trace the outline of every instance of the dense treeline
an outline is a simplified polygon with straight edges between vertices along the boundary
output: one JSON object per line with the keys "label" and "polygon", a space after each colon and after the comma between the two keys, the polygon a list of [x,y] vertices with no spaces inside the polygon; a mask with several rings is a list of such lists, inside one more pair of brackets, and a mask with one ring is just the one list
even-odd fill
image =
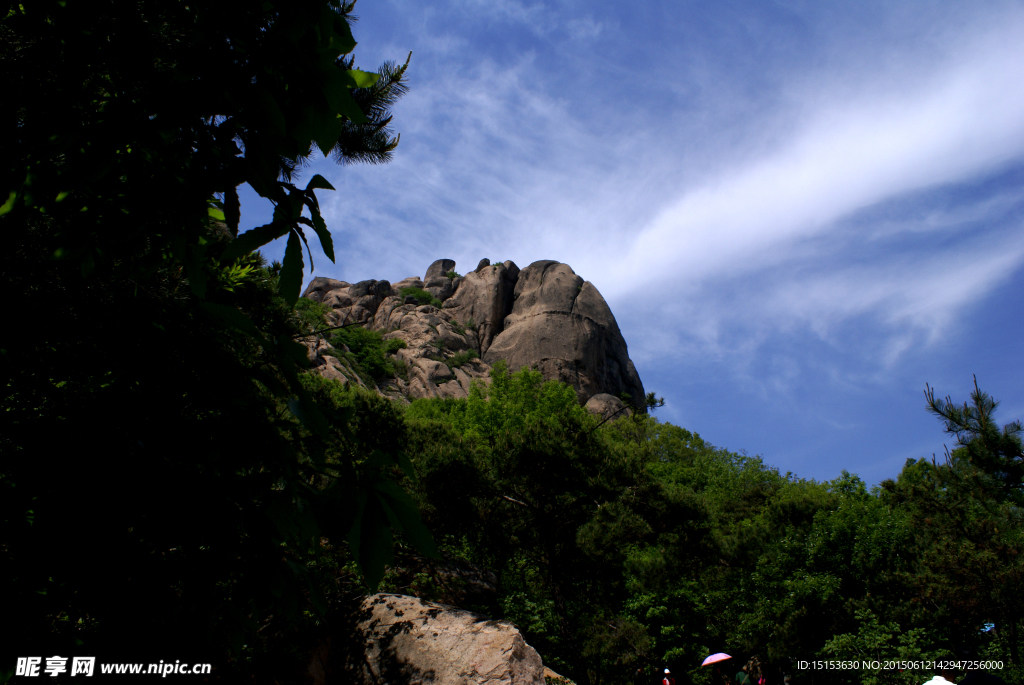
{"label": "dense treeline", "polygon": [[[401,544],[381,588],[447,602],[516,623],[550,666],[580,683],[632,683],[638,667],[650,683],[656,668],[669,667],[682,682],[713,683],[720,673],[698,665],[708,653],[723,651],[742,658],[729,675],[754,656],[767,683],[781,683],[786,673],[797,683],[923,683],[934,669],[884,667],[885,661],[985,660],[1004,663],[997,673],[1010,683],[1020,679],[1021,560],[1021,425],[1014,423],[1000,431],[993,422],[995,402],[976,387],[968,404],[959,406],[926,393],[927,406],[957,439],[956,448],[941,460],[909,460],[898,477],[871,490],[847,471],[828,483],[797,479],[753,458],[716,448],[684,429],[639,413],[605,424],[579,407],[572,389],[526,368],[512,374],[499,363],[488,387],[475,387],[468,400],[419,400],[406,407],[377,401],[375,421],[388,421],[387,434],[411,455],[418,478],[403,481],[417,496],[424,519],[448,560],[495,574],[494,593],[459,593],[458,582]],[[340,407],[375,396],[312,376],[309,385]],[[798,660],[880,661],[883,667],[824,673],[798,668]],[[337,565],[345,565],[346,551],[339,548]],[[965,674],[952,668],[951,680]]]}
{"label": "dense treeline", "polygon": [[[602,425],[578,407],[571,389],[524,369],[513,375],[498,366],[489,390],[478,388],[467,401],[419,400],[403,412],[419,481],[415,486],[426,521],[447,554],[497,571],[499,591],[491,605],[472,607],[516,622],[550,665],[581,682],[628,682],[636,670],[665,666],[697,683],[711,682],[713,669],[697,667],[705,655],[719,651],[760,658],[761,672],[770,684],[791,673],[796,682],[919,683],[931,677],[931,669],[860,669],[828,674],[801,671],[792,660],[926,660],[967,659],[1002,660],[1007,683],[1021,677],[1019,628],[1022,615],[1021,426],[1014,423],[999,432],[991,417],[996,404],[976,387],[970,404],[959,407],[928,394],[928,406],[958,438],[958,446],[941,461],[910,460],[897,478],[869,491],[861,480],[845,471],[835,480],[819,483],[784,475],[757,459],[715,448],[685,429],[639,414]],[[397,573],[393,589],[431,596],[430,584],[401,582]]]}
{"label": "dense treeline", "polygon": [[[403,483],[416,494],[425,521],[448,559],[496,572],[496,593],[467,596],[413,552],[401,553],[384,578],[384,589],[453,603],[516,623],[550,666],[580,682],[631,682],[639,667],[650,682],[656,666],[696,683],[713,683],[720,674],[698,665],[707,654],[720,651],[743,657],[729,675],[754,656],[767,683],[781,683],[786,673],[797,683],[922,683],[937,669],[884,667],[884,661],[1002,661],[1005,682],[1018,681],[1022,598],[1022,429],[1018,422],[999,430],[993,419],[996,403],[976,386],[969,403],[959,406],[927,389],[925,406],[958,441],[942,460],[909,460],[898,476],[872,489],[846,471],[833,481],[814,482],[782,474],[759,459],[715,448],[690,431],[639,413],[606,424],[579,407],[573,390],[526,368],[512,374],[499,363],[488,387],[475,387],[468,400],[424,400],[385,409],[396,423],[392,433],[411,456],[419,478]],[[883,667],[823,673],[798,668],[798,660],[880,661]],[[311,381],[342,405],[361,395],[318,377]],[[315,306],[302,309],[312,320],[324,313]],[[965,674],[953,668],[951,680]]]}

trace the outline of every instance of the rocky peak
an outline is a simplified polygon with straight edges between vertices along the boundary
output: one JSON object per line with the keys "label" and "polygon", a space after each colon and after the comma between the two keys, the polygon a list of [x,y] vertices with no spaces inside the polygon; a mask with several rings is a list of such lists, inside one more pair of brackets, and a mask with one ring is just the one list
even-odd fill
{"label": "rocky peak", "polygon": [[511,312],[516,284],[520,271],[518,267],[511,261],[496,265],[491,265],[488,260],[483,260],[476,270],[462,278],[457,290],[451,298],[444,303],[444,309],[456,320],[464,324],[471,322],[475,325],[475,347],[481,355],[487,352],[495,336],[503,330],[506,317]]}
{"label": "rocky peak", "polygon": [[435,279],[445,278],[447,273],[451,272],[456,267],[456,261],[449,259],[439,259],[432,263],[428,268],[423,280],[427,283]]}
{"label": "rocky peak", "polygon": [[[497,265],[484,258],[466,277],[448,278],[456,263],[451,258],[432,262],[423,278],[409,277],[393,284],[385,280],[367,280],[355,284],[324,278],[313,279],[303,296],[330,306],[333,325],[365,321],[370,329],[381,331],[386,340],[399,338],[407,344],[396,356],[407,365],[409,378],[386,381],[380,391],[389,396],[408,399],[423,397],[467,397],[472,380],[487,381],[491,365],[503,359],[513,372],[524,366],[538,369],[548,379],[558,379],[573,386],[582,405],[595,395],[629,395],[634,406],[643,408],[644,390],[612,312],[596,288],[579,276],[566,264],[550,260],[537,261],[522,270],[510,260]],[[333,377],[346,376],[344,360],[321,364],[318,348],[311,346],[311,358],[318,360],[317,371]],[[401,293],[402,288],[424,289],[434,300],[433,305]]]}
{"label": "rocky peak", "polygon": [[503,330],[495,339],[483,357],[490,364],[503,358],[512,370],[527,366],[539,369],[546,378],[561,380],[574,387],[581,404],[600,392],[615,395],[627,393],[638,407],[644,400],[643,386],[633,364],[629,359],[626,344],[608,305],[594,286],[580,277],[566,264],[546,260],[535,262],[521,271],[516,284],[512,310],[505,319]]}

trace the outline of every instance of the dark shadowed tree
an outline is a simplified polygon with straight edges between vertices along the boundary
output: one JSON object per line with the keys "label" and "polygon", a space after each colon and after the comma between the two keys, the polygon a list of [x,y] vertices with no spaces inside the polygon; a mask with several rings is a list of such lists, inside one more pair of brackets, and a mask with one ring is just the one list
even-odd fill
{"label": "dark shadowed tree", "polygon": [[[222,675],[250,668],[262,678],[284,677],[282,669],[256,669],[262,641],[312,622],[336,588],[318,574],[323,540],[350,541],[353,556],[374,586],[389,555],[392,530],[403,530],[428,554],[432,544],[407,496],[395,486],[390,470],[407,464],[394,449],[375,449],[358,429],[358,412],[378,409],[319,401],[299,372],[306,364],[302,320],[293,313],[303,270],[302,247],[313,232],[332,261],[335,251],[314,191],[331,187],[320,175],[296,186],[297,171],[316,148],[340,162],[386,162],[395,146],[389,108],[404,91],[405,66],[385,64],[377,75],[352,68],[351,4],[325,0],[209,1],[143,0],[66,1],[0,4],[0,72],[4,73],[0,175],[0,226],[5,236],[2,294],[22,314],[0,334],[3,405],[0,415],[0,581],[4,595],[1,676],[15,664],[12,655],[86,653],[141,661],[168,657],[214,662]],[[238,185],[248,183],[275,206],[272,223],[239,233]],[[263,268],[253,250],[287,235],[284,264],[274,271]]]}

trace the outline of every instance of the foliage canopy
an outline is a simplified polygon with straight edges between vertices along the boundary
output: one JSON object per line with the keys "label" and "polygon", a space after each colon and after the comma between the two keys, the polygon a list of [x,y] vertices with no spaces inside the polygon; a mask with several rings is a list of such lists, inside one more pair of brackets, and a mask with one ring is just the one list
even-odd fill
{"label": "foliage canopy", "polygon": [[[308,365],[306,347],[294,341],[309,329],[294,311],[310,231],[333,261],[335,249],[315,192],[333,189],[320,175],[299,186],[296,177],[315,147],[340,162],[387,162],[399,139],[390,132],[390,108],[403,93],[406,67],[388,63],[373,74],[353,68],[352,4],[326,0],[235,2],[143,0],[44,1],[0,4],[0,70],[5,74],[0,192],[0,224],[11,245],[2,255],[4,296],[26,312],[18,327],[6,327],[0,337],[0,369],[3,375],[0,580],[5,589],[4,654],[95,652],[137,660],[175,654],[224,664],[224,674],[250,671],[270,680],[290,671],[289,637],[320,620],[330,602],[364,582],[351,572],[342,586],[328,568],[355,564],[373,587],[391,553],[392,532],[401,532],[426,555],[435,551],[410,499],[395,483],[409,463],[394,444],[381,447],[363,426],[387,418],[372,401],[339,399],[300,373]],[[272,223],[239,233],[238,185],[247,183],[275,206]],[[283,264],[268,268],[252,251],[283,235],[288,237]],[[331,552],[348,539],[352,555]],[[14,656],[4,656],[1,669],[13,668]]]}

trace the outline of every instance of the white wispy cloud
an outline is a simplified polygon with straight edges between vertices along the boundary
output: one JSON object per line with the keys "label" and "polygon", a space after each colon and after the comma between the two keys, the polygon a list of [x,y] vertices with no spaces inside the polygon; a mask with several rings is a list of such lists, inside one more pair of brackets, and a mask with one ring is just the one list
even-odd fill
{"label": "white wispy cloud", "polygon": [[780,257],[780,249],[796,240],[830,230],[838,220],[852,212],[901,194],[942,183],[970,180],[1024,154],[1024,90],[1006,86],[1024,79],[1024,40],[1000,50],[982,50],[975,60],[942,74],[927,74],[927,88],[912,87],[872,102],[831,103],[822,107],[813,119],[772,154],[727,172],[711,183],[686,191],[645,228],[621,268],[624,275],[642,268],[648,273],[683,272],[697,281],[726,267],[736,272]]}
{"label": "white wispy cloud", "polygon": [[[347,189],[326,203],[332,225],[349,225],[347,268],[352,278],[401,277],[420,271],[435,257],[454,257],[465,270],[480,258],[561,259],[599,287],[615,308],[648,289],[671,287],[677,299],[695,298],[690,320],[701,323],[683,333],[710,355],[731,325],[758,326],[757,336],[802,325],[824,339],[844,321],[870,315],[885,341],[888,362],[915,339],[933,340],[966,304],[982,296],[1022,264],[1020,246],[1004,234],[966,251],[955,242],[890,243],[899,234],[929,236],[939,228],[955,238],[985,222],[1000,221],[1022,198],[1013,190],[938,210],[925,206],[916,220],[882,218],[852,230],[843,221],[874,206],[942,185],[970,182],[1024,156],[1024,73],[1024,25],[1020,10],[1000,8],[999,13],[961,22],[964,31],[937,30],[926,49],[900,51],[887,43],[874,63],[869,54],[845,55],[834,72],[824,68],[765,77],[785,92],[766,97],[763,120],[749,119],[737,129],[707,113],[728,110],[733,94],[728,87],[716,102],[707,83],[699,83],[703,108],[688,117],[629,99],[629,84],[614,85],[621,107],[610,111],[600,94],[581,92],[566,74],[552,75],[547,61],[528,49],[502,62],[443,27],[423,33],[412,90],[397,112],[404,138],[393,163],[381,170],[350,172]],[[461,6],[512,26],[545,21],[597,32],[598,20],[562,18],[550,4],[507,1],[478,8],[472,1]],[[610,57],[585,51],[566,56],[562,68],[606,70]],[[686,85],[671,82],[676,69],[654,65],[641,81],[666,81],[665,92],[687,92]],[[714,296],[715,292],[744,294],[745,283],[755,283],[750,307]],[[938,269],[960,274],[936,284],[926,275]],[[847,258],[868,251],[870,266]]]}
{"label": "white wispy cloud", "polygon": [[454,258],[463,273],[481,259],[559,259],[599,287],[615,313],[646,387],[669,400],[660,415],[733,449],[744,447],[804,476],[833,477],[844,467],[875,481],[896,474],[903,460],[941,449],[942,433],[920,407],[924,381],[965,399],[971,374],[1005,404],[1001,419],[1020,418],[1018,334],[1015,293],[1024,265],[1024,42],[1024,10],[1019,3],[872,2],[845,7],[824,3],[648,3],[618,10],[572,0],[441,1],[384,0],[366,8],[365,25],[355,26],[363,68],[413,52],[409,95],[396,107],[394,124],[403,140],[389,166],[338,168],[321,160],[308,173],[323,173],[338,189],[321,200],[338,249],[336,266],[314,250],[317,274],[356,280],[420,275],[436,257]]}

